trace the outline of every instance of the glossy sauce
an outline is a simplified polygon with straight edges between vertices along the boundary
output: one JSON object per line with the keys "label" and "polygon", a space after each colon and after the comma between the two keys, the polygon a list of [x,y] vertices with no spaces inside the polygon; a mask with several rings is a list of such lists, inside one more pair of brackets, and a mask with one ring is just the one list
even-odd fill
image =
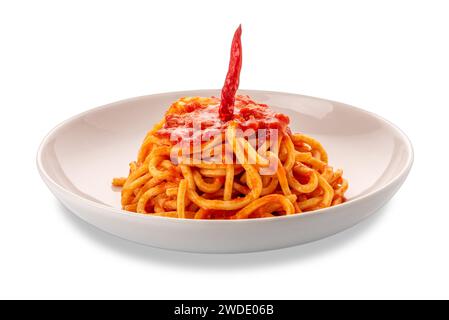
{"label": "glossy sauce", "polygon": [[[179,101],[173,104],[166,115],[163,127],[156,132],[157,135],[171,139],[173,141],[203,139],[200,141],[208,141],[211,137],[224,132],[231,121],[221,121],[219,115],[220,99],[213,97],[211,98],[193,98],[186,101],[180,100],[183,103],[180,105]],[[259,104],[255,102],[248,97],[248,96],[235,96],[234,114],[232,120],[236,123],[238,127],[244,131],[248,129],[258,130],[259,129],[276,129],[280,131],[278,135],[288,133],[289,117],[283,114],[274,112],[270,107],[265,104]]]}

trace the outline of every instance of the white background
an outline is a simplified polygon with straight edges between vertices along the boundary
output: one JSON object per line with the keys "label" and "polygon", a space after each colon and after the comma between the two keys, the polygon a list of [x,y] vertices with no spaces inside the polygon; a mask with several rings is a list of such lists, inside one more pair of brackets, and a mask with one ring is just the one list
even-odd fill
{"label": "white background", "polygon": [[[222,1],[1,1],[0,6],[1,211],[0,230],[0,298],[399,298],[449,298],[448,120],[449,100],[449,12],[446,1],[231,1]],[[168,91],[221,87],[226,71],[232,34],[239,23],[243,24],[244,62],[240,88],[294,92],[345,102],[374,112],[394,122],[408,134],[415,147],[415,164],[407,181],[391,202],[376,215],[348,231],[308,245],[264,253],[233,255],[203,255],[171,252],[142,246],[122,240],[91,227],[61,207],[39,178],[35,164],[35,154],[41,140],[50,129],[68,117],[96,106],[130,97]]]}

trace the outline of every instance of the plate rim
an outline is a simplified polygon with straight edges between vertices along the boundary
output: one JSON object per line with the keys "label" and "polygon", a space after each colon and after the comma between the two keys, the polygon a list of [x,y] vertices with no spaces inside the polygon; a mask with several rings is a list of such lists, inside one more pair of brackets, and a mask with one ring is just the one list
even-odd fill
{"label": "plate rim", "polygon": [[143,98],[168,95],[176,95],[185,96],[190,95],[194,92],[204,91],[219,92],[219,89],[197,89],[193,90],[171,91],[127,98],[89,109],[70,117],[56,125],[45,135],[40,144],[36,156],[36,163],[40,176],[51,190],[50,185],[66,195],[101,210],[105,210],[112,213],[139,219],[161,219],[165,221],[185,223],[187,222],[213,224],[218,224],[227,223],[227,224],[281,221],[287,219],[305,219],[306,217],[327,214],[332,210],[341,209],[358,203],[374,196],[403,178],[406,178],[414,162],[414,150],[411,141],[404,131],[390,121],[373,112],[341,102],[317,97],[293,93],[278,91],[243,89],[237,91],[241,93],[248,92],[254,92],[262,94],[289,95],[340,104],[346,107],[368,115],[377,119],[387,124],[398,133],[406,148],[408,157],[404,166],[388,183],[381,187],[375,188],[367,193],[335,206],[297,214],[253,219],[237,219],[233,220],[225,219],[198,219],[176,218],[135,213],[103,204],[83,197],[65,188],[55,181],[46,171],[43,166],[42,153],[44,148],[53,136],[66,125],[88,114],[100,111],[116,105],[135,100],[139,100]]}

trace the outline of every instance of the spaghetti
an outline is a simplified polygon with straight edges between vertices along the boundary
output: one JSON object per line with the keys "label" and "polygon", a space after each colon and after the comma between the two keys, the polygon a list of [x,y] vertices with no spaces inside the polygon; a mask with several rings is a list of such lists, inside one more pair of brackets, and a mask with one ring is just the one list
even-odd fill
{"label": "spaghetti", "polygon": [[344,194],[349,184],[342,176],[342,170],[334,170],[329,166],[327,153],[318,141],[302,133],[292,133],[288,126],[289,117],[273,111],[269,106],[255,102],[248,96],[235,95],[238,87],[241,62],[240,26],[233,39],[229,69],[220,99],[215,97],[183,97],[172,104],[161,121],[148,132],[140,148],[136,161],[131,162],[128,178],[113,178],[113,186],[121,186],[121,205],[124,210],[140,213],[169,217],[195,219],[236,219],[259,218],[296,214],[336,205],[345,201]]}

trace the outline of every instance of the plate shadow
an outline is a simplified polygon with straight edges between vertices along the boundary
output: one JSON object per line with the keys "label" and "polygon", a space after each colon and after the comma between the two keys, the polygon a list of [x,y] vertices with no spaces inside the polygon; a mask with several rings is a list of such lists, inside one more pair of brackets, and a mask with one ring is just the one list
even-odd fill
{"label": "plate shadow", "polygon": [[180,268],[228,270],[268,267],[284,264],[295,263],[322,255],[334,250],[343,249],[348,244],[376,225],[383,217],[389,206],[388,203],[374,214],[358,224],[346,230],[324,239],[301,245],[282,249],[250,253],[226,254],[212,254],[190,253],[154,248],[117,237],[93,226],[82,220],[62,205],[59,201],[55,200],[56,206],[63,214],[66,220],[76,228],[80,235],[88,238],[93,242],[124,257],[139,260],[153,264],[159,264],[165,267]]}

